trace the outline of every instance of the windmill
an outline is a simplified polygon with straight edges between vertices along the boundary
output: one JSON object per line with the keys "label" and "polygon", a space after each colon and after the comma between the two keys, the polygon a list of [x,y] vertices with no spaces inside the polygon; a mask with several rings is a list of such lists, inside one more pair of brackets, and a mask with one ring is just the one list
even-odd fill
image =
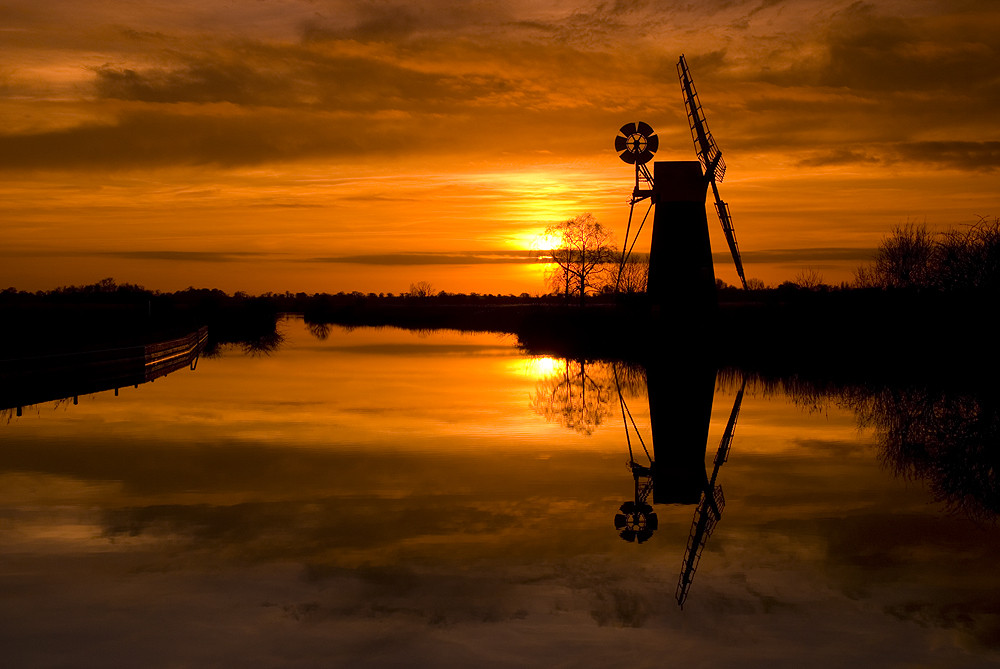
{"label": "windmill", "polygon": [[747,286],[740,253],[731,219],[728,204],[721,199],[717,183],[723,181],[726,168],[722,155],[711,134],[684,55],[681,54],[677,67],[690,129],[698,157],[704,168],[706,180],[710,183],[714,196],[716,210],[724,232],[738,274],[745,291]]}
{"label": "windmill", "polygon": [[[706,189],[711,185],[718,214],[741,282],[746,289],[745,276],[728,206],[720,197],[717,183],[723,180],[725,165],[721,153],[710,132],[685,59],[681,56],[678,67],[690,128],[700,162],[670,161],[654,163],[652,172],[646,167],[659,147],[659,140],[648,123],[634,122],[623,125],[615,139],[615,147],[622,161],[635,166],[635,183],[629,202],[630,210],[615,291],[619,291],[624,269],[651,211],[655,208],[649,258],[648,294],[657,303],[670,302],[675,309],[692,313],[703,311],[716,303],[714,267],[705,211]],[[636,205],[645,198],[651,201],[633,237],[632,229]]]}

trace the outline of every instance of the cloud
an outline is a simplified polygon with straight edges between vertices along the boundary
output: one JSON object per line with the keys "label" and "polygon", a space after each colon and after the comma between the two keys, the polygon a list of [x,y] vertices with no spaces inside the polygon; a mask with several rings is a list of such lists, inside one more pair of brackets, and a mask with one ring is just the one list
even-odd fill
{"label": "cloud", "polygon": [[[33,133],[0,135],[0,168],[110,169],[175,165],[205,165],[234,166],[319,157],[348,157],[378,153],[385,156],[426,148],[426,138],[409,134],[407,125],[385,119],[342,118],[340,123],[322,115],[297,115],[280,109],[247,114],[224,104],[214,108],[184,109],[145,109],[124,113],[118,120],[108,123],[87,123],[68,128]],[[366,127],[367,133],[358,132],[358,126]]]}
{"label": "cloud", "polygon": [[871,156],[867,152],[854,149],[840,148],[831,150],[819,152],[800,160],[798,164],[804,167],[819,167],[831,165],[838,165],[864,163],[877,163],[881,162],[879,158]]}
{"label": "cloud", "polygon": [[956,169],[972,171],[983,170],[992,170],[1000,168],[1000,141],[919,141],[899,144],[897,148],[900,160],[909,160],[945,166]]}
{"label": "cloud", "polygon": [[374,112],[390,109],[404,109],[411,113],[425,111],[445,112],[456,105],[470,104],[481,98],[494,96],[512,88],[507,77],[452,69],[421,67],[419,59],[407,62],[381,50],[358,54],[342,46],[283,44],[275,45],[247,42],[211,51],[186,53],[178,62],[166,67],[129,68],[107,64],[93,69],[95,75],[94,88],[100,98],[159,103],[204,103],[227,102],[238,105],[289,108],[307,107],[319,110]]}
{"label": "cloud", "polygon": [[243,63],[221,62],[201,62],[173,69],[156,68],[139,71],[127,68],[117,68],[107,65],[95,69],[96,78],[95,87],[99,97],[115,99],[160,103],[191,102],[203,103],[220,102],[230,102],[243,105],[272,103],[280,99],[283,95],[291,97],[294,89],[288,80],[275,75],[267,75]]}
{"label": "cloud", "polygon": [[309,262],[378,265],[456,265],[530,263],[538,262],[537,256],[525,250],[505,251],[507,250],[493,251],[453,253],[434,253],[430,252],[412,253],[362,254],[353,255],[309,258]]}
{"label": "cloud", "polygon": [[[246,34],[209,42],[173,28],[173,33],[120,25],[121,57],[88,68],[97,108],[78,98],[74,104],[90,110],[75,123],[0,135],[0,168],[124,168],[175,165],[254,165],[320,158],[331,160],[448,153],[468,160],[491,153],[522,157],[541,150],[572,156],[598,151],[597,127],[617,128],[622,113],[643,114],[646,108],[681,119],[680,105],[661,102],[664,81],[676,85],[676,53],[666,53],[663,38],[673,36],[679,53],[687,42],[677,25],[746,23],[707,50],[689,48],[688,59],[712,120],[725,129],[722,145],[746,152],[808,152],[796,158],[803,168],[891,160],[892,148],[881,143],[925,141],[928,126],[958,142],[987,141],[1000,88],[991,66],[1000,51],[1000,12],[984,9],[978,14],[948,11],[891,15],[874,5],[817,2],[807,5],[818,19],[793,35],[782,31],[781,17],[796,16],[802,28],[803,4],[714,2],[699,8],[656,5],[571,5],[544,11],[528,6],[446,8],[373,2],[324,8],[306,18],[296,11],[297,39],[266,39]],[[552,147],[551,137],[577,137]],[[13,88],[25,79],[6,77]]]}
{"label": "cloud", "polygon": [[[741,251],[743,262],[760,264],[769,263],[792,263],[801,264],[815,262],[851,261],[856,262],[869,262],[874,255],[874,249],[850,247],[822,247],[824,248],[770,249]],[[731,264],[732,260],[729,251],[720,251],[712,254],[714,262],[722,264]]]}
{"label": "cloud", "polygon": [[177,251],[111,251],[107,252],[96,252],[88,255],[141,260],[151,260],[218,263],[219,262],[238,262],[264,259],[266,254],[243,252],[178,251]]}

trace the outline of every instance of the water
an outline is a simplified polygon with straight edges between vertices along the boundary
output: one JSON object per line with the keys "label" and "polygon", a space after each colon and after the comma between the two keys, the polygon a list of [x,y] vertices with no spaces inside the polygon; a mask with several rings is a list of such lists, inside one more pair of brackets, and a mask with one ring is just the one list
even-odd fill
{"label": "water", "polygon": [[[0,430],[0,638],[5,667],[242,666],[529,666],[919,666],[982,667],[1000,660],[1000,577],[995,566],[1000,536],[993,517],[929,465],[901,476],[886,421],[848,400],[750,382],[743,397],[729,455],[716,474],[726,502],[679,607],[678,584],[699,505],[654,504],[658,527],[644,543],[623,541],[614,524],[620,505],[636,495],[628,442],[638,465],[650,465],[642,446],[653,449],[649,400],[642,370],[524,355],[508,338],[484,334],[331,328],[322,341],[290,320],[284,346],[271,356],[248,357],[235,350],[141,386],[27,408],[20,418],[8,411]],[[704,429],[668,407],[657,425],[656,462],[682,465],[657,471],[656,483],[691,472],[676,436]],[[707,478],[743,380],[737,372],[715,378],[702,470]],[[675,407],[688,392],[667,375],[657,382]]]}

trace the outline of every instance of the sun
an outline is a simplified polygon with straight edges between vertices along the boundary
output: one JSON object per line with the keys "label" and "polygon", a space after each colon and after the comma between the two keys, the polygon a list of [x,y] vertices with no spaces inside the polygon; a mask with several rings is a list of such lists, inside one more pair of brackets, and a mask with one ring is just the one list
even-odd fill
{"label": "sun", "polygon": [[526,249],[534,251],[545,251],[557,248],[561,245],[561,240],[559,236],[547,234],[544,228],[535,228],[511,235],[506,242],[517,249]]}

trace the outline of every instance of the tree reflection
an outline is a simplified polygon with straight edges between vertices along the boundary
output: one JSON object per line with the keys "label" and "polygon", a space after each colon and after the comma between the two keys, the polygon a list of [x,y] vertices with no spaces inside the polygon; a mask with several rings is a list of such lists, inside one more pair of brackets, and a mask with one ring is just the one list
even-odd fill
{"label": "tree reflection", "polygon": [[307,322],[307,326],[310,333],[316,338],[324,342],[328,338],[331,331],[331,325],[327,323],[321,323]]}
{"label": "tree reflection", "polygon": [[831,402],[854,412],[860,429],[872,429],[881,461],[896,475],[925,482],[937,501],[943,504],[951,511],[964,513],[973,519],[995,521],[1000,511],[1000,447],[1000,397],[991,389],[957,389],[951,385],[873,383],[835,382],[825,379],[786,378],[758,375],[754,383],[765,392],[781,391],[809,410],[822,409],[824,403]]}
{"label": "tree reflection", "polygon": [[880,449],[881,460],[898,475],[925,480],[937,500],[943,502],[948,508],[982,520],[995,519],[1000,510],[1000,482],[997,477],[1000,465],[1000,405],[995,398],[969,394],[949,394],[924,388],[891,389],[883,388],[876,390],[853,387],[840,390],[839,401],[855,412],[860,426],[874,429]]}
{"label": "tree reflection", "polygon": [[602,424],[611,411],[615,388],[611,367],[608,363],[563,359],[561,370],[545,378],[538,383],[531,399],[531,408],[551,422],[556,422],[579,433],[589,435]]}

